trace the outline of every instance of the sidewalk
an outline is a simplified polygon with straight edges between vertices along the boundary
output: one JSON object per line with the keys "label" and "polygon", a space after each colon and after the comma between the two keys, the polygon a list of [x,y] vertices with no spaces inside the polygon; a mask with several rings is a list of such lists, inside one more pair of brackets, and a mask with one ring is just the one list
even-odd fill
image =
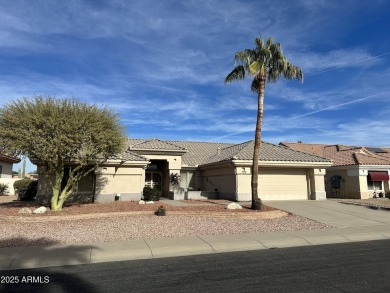
{"label": "sidewalk", "polygon": [[114,242],[95,243],[74,245],[61,245],[28,247],[0,248],[0,270],[10,270],[14,269],[86,264],[104,262],[192,255],[264,249],[351,242],[390,239],[390,212],[372,210],[357,206],[341,205],[331,201],[318,202],[314,201],[285,201],[281,202],[269,202],[265,204],[286,210],[331,225],[336,228],[317,230],[308,230],[276,232],[251,233],[222,235],[200,235],[176,238],[149,239]]}

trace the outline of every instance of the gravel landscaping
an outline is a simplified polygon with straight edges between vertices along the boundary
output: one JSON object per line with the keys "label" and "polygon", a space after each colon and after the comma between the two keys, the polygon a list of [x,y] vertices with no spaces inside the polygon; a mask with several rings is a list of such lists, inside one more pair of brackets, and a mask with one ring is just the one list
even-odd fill
{"label": "gravel landscaping", "polygon": [[[324,224],[265,206],[262,211],[253,211],[246,207],[241,210],[229,210],[225,208],[227,201],[192,202],[185,206],[173,206],[166,204],[156,203],[148,205],[140,205],[136,202],[120,202],[74,205],[66,207],[60,212],[49,212],[43,215],[22,215],[17,213],[22,207],[37,208],[36,204],[32,202],[20,202],[8,195],[7,197],[0,197],[0,210],[1,226],[0,247],[85,243],[139,239],[173,237],[195,235],[233,234],[250,232],[289,231],[307,229],[319,229],[328,228]],[[161,204],[166,208],[167,216],[158,217],[153,213]]]}
{"label": "gravel landscaping", "polygon": [[338,201],[345,204],[351,204],[363,206],[372,207],[382,208],[386,209],[390,209],[390,199],[386,198],[370,198],[368,199],[337,199],[337,201]]}

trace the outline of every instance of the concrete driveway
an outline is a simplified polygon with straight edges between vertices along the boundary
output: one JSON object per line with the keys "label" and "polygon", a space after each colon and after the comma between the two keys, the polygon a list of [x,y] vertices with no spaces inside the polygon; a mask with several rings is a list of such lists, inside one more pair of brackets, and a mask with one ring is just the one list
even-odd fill
{"label": "concrete driveway", "polygon": [[334,200],[330,200],[318,201],[309,200],[305,201],[264,201],[264,204],[280,209],[327,224],[327,225],[339,228],[356,227],[361,227],[381,225],[390,225],[390,211],[376,210],[365,207],[340,203]]}

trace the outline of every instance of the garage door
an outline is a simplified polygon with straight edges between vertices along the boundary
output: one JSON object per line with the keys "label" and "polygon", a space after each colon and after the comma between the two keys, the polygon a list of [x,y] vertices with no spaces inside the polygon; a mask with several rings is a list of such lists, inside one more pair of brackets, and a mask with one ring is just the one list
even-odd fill
{"label": "garage door", "polygon": [[299,200],[308,199],[308,186],[306,176],[306,169],[259,169],[259,197],[263,200],[293,200],[291,199]]}

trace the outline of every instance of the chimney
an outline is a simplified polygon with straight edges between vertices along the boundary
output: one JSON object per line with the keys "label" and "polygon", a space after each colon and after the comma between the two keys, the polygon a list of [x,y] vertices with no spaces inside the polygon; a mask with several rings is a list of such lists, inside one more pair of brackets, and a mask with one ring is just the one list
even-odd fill
{"label": "chimney", "polygon": [[221,149],[219,146],[217,149],[217,155],[220,155]]}

